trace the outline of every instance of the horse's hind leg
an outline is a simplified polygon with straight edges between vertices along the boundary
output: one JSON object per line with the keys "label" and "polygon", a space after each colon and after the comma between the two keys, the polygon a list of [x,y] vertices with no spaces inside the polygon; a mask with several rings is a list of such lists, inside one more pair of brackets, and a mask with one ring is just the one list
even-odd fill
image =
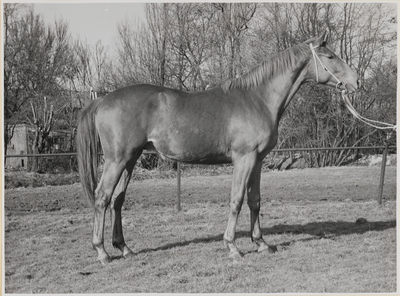
{"label": "horse's hind leg", "polygon": [[111,201],[111,216],[112,238],[112,243],[114,247],[120,249],[124,257],[127,257],[134,254],[131,249],[126,246],[123,234],[121,216],[121,210],[125,197],[127,187],[132,174],[133,169],[137,159],[136,157],[128,164],[123,172],[119,182],[114,192],[113,197]]}
{"label": "horse's hind leg", "polygon": [[104,248],[104,231],[105,213],[110,203],[112,195],[122,173],[125,168],[125,164],[121,161],[114,161],[106,160],[104,164],[104,169],[103,174],[95,192],[95,210],[94,217],[93,238],[92,242],[93,248],[97,251],[98,255],[98,259],[102,264],[106,264],[111,260]]}

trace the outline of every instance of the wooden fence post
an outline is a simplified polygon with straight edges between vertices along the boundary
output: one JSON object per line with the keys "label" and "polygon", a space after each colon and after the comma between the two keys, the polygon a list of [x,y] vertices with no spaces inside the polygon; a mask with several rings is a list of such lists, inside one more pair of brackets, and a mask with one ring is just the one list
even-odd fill
{"label": "wooden fence post", "polygon": [[382,203],[383,190],[384,184],[384,180],[386,164],[388,148],[388,141],[385,142],[385,147],[383,153],[382,159],[381,170],[380,181],[379,185],[378,202],[380,206]]}
{"label": "wooden fence post", "polygon": [[181,211],[181,163],[179,162],[177,162],[177,210],[180,211]]}

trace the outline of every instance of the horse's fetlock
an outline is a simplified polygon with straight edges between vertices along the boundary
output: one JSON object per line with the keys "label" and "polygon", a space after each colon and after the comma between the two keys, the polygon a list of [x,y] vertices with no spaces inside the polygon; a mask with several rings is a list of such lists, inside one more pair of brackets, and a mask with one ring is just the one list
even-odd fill
{"label": "horse's fetlock", "polygon": [[98,242],[93,241],[92,244],[93,249],[95,250],[102,249],[104,244],[104,243],[103,239],[102,241]]}
{"label": "horse's fetlock", "polygon": [[124,241],[113,241],[112,243],[113,247],[120,250],[121,251],[125,250],[124,249],[125,243]]}
{"label": "horse's fetlock", "polygon": [[253,237],[253,234],[251,238],[252,240],[252,242],[256,244],[258,246],[266,245],[266,243],[262,237],[261,235],[257,237]]}

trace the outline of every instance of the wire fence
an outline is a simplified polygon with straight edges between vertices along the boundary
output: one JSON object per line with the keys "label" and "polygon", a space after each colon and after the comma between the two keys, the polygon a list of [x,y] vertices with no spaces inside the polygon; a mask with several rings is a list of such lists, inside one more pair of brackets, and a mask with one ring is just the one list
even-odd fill
{"label": "wire fence", "polygon": [[[381,145],[383,146],[368,146],[346,147],[328,147],[316,148],[312,147],[308,148],[294,148],[274,149],[269,153],[289,152],[293,152],[316,151],[321,151],[344,150],[381,150],[388,149],[395,150],[398,148],[395,146],[387,146]],[[5,155],[5,158],[10,158],[33,157],[45,157],[68,156],[77,156],[77,152],[72,152],[70,153],[58,153],[36,154],[31,154],[9,155]],[[145,150],[147,151],[143,151],[143,154],[152,154],[156,155],[159,154],[155,151],[149,150]]]}
{"label": "wire fence", "polygon": [[[382,202],[385,172],[387,156],[389,150],[395,150],[398,148],[395,146],[390,146],[387,144],[382,146],[369,146],[347,147],[341,147],[305,148],[276,149],[272,149],[271,153],[283,153],[287,152],[291,153],[296,152],[326,151],[343,150],[341,151],[350,150],[373,150],[382,151],[382,159],[380,179],[379,185],[378,196],[377,200],[380,205]],[[4,159],[13,158],[30,158],[35,157],[39,158],[46,157],[76,157],[78,153],[55,153],[51,154],[34,154],[12,155],[6,155]],[[181,197],[181,164],[179,161],[177,164],[177,202],[176,206],[178,211],[182,210],[180,201]],[[158,153],[154,151],[144,151],[143,154],[148,155],[155,155]]]}

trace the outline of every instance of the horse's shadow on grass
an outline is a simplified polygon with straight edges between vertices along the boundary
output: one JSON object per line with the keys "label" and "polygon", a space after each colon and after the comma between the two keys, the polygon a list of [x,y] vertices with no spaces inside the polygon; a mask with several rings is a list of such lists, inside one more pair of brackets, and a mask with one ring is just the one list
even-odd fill
{"label": "horse's shadow on grass", "polygon": [[[332,239],[343,235],[358,234],[362,234],[369,231],[382,231],[396,227],[396,220],[389,220],[391,221],[373,222],[361,221],[357,223],[341,221],[331,222],[314,222],[303,225],[277,225],[270,228],[263,228],[262,232],[267,242],[268,242],[268,235],[291,234],[295,235],[306,234],[310,235],[313,237],[295,239],[283,242],[273,246],[275,250],[279,247],[284,248],[296,242],[315,240],[323,238]],[[166,250],[198,243],[206,243],[219,241],[223,241],[223,234],[213,236],[197,238],[190,240],[166,244],[155,248],[148,248],[140,250],[135,254],[145,253],[162,250]],[[236,238],[250,237],[250,233],[245,231],[240,231],[236,233]]]}

